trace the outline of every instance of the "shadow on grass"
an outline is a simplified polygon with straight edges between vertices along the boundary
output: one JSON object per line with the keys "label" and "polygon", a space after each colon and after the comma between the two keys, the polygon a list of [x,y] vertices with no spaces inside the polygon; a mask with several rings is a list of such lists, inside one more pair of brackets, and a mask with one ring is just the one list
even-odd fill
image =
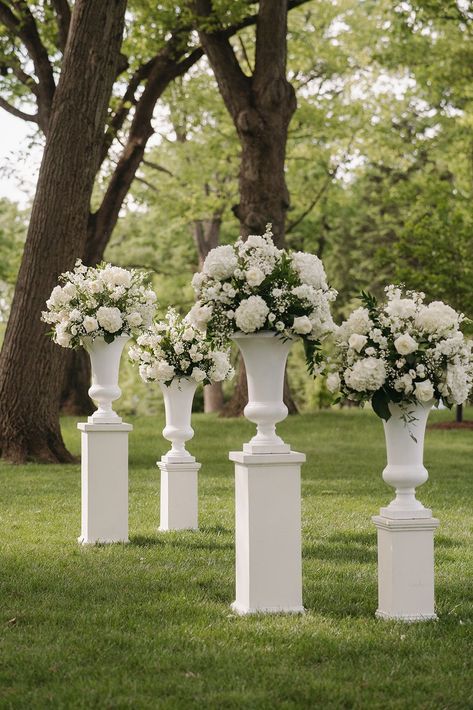
{"label": "shadow on grass", "polygon": [[325,560],[335,562],[344,562],[348,563],[355,562],[371,563],[376,561],[377,557],[376,538],[373,533],[337,533],[323,539],[321,542],[309,543],[305,544],[303,550],[303,557],[306,559],[314,559]]}
{"label": "shadow on grass", "polygon": [[146,536],[140,535],[130,536],[129,546],[148,548],[157,547],[172,547],[195,550],[205,550],[214,551],[234,548],[233,542],[222,542],[221,538],[216,537],[214,543],[204,538],[201,530],[183,530],[181,531],[162,531],[153,536]]}

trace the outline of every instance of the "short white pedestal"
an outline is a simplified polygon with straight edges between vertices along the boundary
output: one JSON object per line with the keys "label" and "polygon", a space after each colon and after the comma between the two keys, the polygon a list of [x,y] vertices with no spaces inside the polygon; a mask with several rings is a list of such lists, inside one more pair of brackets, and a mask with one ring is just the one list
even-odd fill
{"label": "short white pedestal", "polygon": [[160,531],[192,529],[198,529],[198,474],[201,464],[191,460],[190,462],[172,463],[161,461],[157,463],[161,473],[160,500]]}
{"label": "short white pedestal", "polygon": [[229,459],[235,463],[236,545],[236,599],[231,608],[240,615],[261,612],[286,612],[299,613],[304,611],[302,601],[301,517],[300,466],[305,460],[305,454],[294,452],[283,454],[251,454],[239,452],[230,452]]}
{"label": "short white pedestal", "polygon": [[123,423],[109,424],[78,423],[78,428],[81,432],[81,484],[82,518],[81,534],[77,541],[82,544],[128,542],[128,435],[133,425]]}
{"label": "short white pedestal", "polygon": [[378,545],[378,609],[375,616],[385,619],[403,620],[409,622],[437,619],[434,608],[434,545],[433,540],[434,532],[440,523],[437,518],[425,517],[405,519],[391,518],[380,515],[372,518],[377,529]]}

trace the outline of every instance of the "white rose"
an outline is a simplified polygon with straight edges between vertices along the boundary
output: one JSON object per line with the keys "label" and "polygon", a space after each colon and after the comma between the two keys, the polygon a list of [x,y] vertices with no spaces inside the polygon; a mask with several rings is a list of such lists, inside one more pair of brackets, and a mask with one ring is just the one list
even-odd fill
{"label": "white rose", "polygon": [[414,393],[419,402],[428,402],[434,398],[434,389],[431,381],[427,379],[421,382],[416,383]]}
{"label": "white rose", "polygon": [[98,322],[96,318],[90,316],[86,316],[84,319],[83,324],[84,328],[87,333],[90,333],[98,329]]}
{"label": "white rose", "polygon": [[256,267],[248,269],[245,273],[245,277],[248,284],[252,287],[256,287],[260,285],[264,279],[265,275],[263,271]]}
{"label": "white rose", "polygon": [[402,355],[406,355],[412,353],[418,349],[418,345],[417,341],[412,338],[408,333],[404,333],[394,340],[394,345],[398,353]]}
{"label": "white rose", "polygon": [[363,348],[367,343],[368,339],[365,335],[361,335],[354,332],[350,337],[348,341],[349,346],[357,352],[360,353]]}
{"label": "white rose", "polygon": [[338,373],[331,373],[327,376],[326,385],[328,390],[333,393],[339,391],[341,382]]}
{"label": "white rose", "polygon": [[312,330],[312,324],[310,320],[307,316],[302,316],[300,317],[295,317],[293,323],[292,328],[296,333],[301,334],[309,334]]}
{"label": "white rose", "polygon": [[174,345],[174,352],[178,355],[180,355],[184,353],[184,346],[182,345],[183,344],[179,342]]}
{"label": "white rose", "polygon": [[200,382],[204,380],[206,378],[206,374],[205,371],[200,368],[198,368],[194,367],[192,371],[191,376],[196,382]]}

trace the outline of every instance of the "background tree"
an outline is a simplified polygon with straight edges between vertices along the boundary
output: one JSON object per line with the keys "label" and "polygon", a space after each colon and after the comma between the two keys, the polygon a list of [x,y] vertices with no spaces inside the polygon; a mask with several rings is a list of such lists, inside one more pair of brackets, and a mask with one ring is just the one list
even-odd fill
{"label": "background tree", "polygon": [[[44,328],[40,321],[41,310],[61,271],[73,266],[75,255],[81,252],[86,242],[90,199],[99,162],[104,127],[110,94],[117,71],[126,4],[125,0],[77,0],[72,15],[62,70],[48,116],[47,138],[24,251],[0,359],[0,451],[5,458],[18,463],[31,457],[46,461],[66,461],[71,459],[63,443],[59,427],[58,411],[62,369],[64,364],[57,347],[44,336]],[[55,82],[50,66],[50,85]],[[65,202],[70,205],[66,213],[62,208]]]}

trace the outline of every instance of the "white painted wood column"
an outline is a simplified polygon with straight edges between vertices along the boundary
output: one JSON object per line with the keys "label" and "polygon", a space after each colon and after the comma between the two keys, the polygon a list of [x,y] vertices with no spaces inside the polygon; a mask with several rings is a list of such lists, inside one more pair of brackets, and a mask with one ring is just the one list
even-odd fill
{"label": "white painted wood column", "polygon": [[81,432],[81,500],[82,504],[81,527],[81,534],[77,541],[82,544],[128,542],[128,436],[133,427],[127,423],[108,424],[78,423],[78,428]]}
{"label": "white painted wood column", "polygon": [[275,454],[254,454],[237,451],[230,453],[230,460],[235,463],[236,547],[236,598],[231,608],[240,615],[258,612],[303,612],[302,593],[301,521],[300,468],[306,458],[304,454],[294,452]]}

